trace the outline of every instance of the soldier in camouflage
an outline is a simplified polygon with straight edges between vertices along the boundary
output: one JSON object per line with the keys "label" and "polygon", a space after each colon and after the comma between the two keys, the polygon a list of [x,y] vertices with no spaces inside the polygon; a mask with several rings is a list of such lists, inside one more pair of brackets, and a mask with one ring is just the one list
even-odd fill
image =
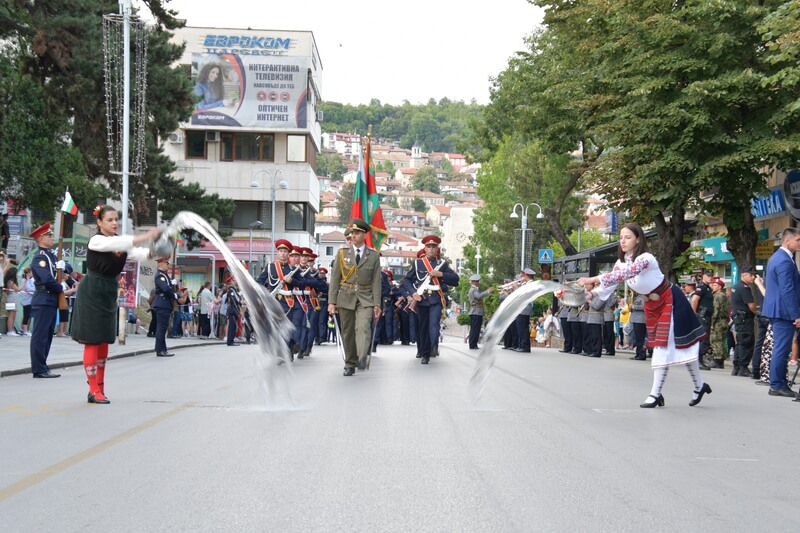
{"label": "soldier in camouflage", "polygon": [[713,295],[713,309],[711,317],[710,338],[714,359],[713,368],[724,368],[724,363],[725,357],[728,353],[726,345],[729,323],[731,306],[730,301],[724,289],[725,284],[724,281],[717,277],[712,280],[710,285]]}

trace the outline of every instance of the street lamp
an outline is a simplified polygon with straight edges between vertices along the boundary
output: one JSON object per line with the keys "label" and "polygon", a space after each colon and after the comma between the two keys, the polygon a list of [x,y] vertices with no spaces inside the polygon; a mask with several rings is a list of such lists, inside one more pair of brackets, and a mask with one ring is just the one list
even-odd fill
{"label": "street lamp", "polygon": [[[275,221],[276,199],[276,180],[279,176],[283,178],[283,174],[281,170],[277,170],[273,173],[265,169],[263,169],[256,172],[251,183],[251,188],[257,188],[262,187],[256,178],[261,173],[266,173],[270,177],[271,200],[271,257],[270,261],[274,263],[275,243]],[[281,180],[278,185],[282,189],[288,189],[288,184],[285,180]]]}
{"label": "street lamp", "polygon": [[476,253],[475,258],[477,262],[477,266],[476,270],[477,270],[476,274],[480,274],[480,261],[482,257],[480,253],[480,245],[477,245],[476,249],[478,249]]}
{"label": "street lamp", "polygon": [[261,227],[263,224],[259,219],[249,224],[249,238],[248,267],[248,271],[252,273],[251,269],[252,257],[252,249],[253,229]]}
{"label": "street lamp", "polygon": [[525,266],[525,235],[527,228],[527,224],[528,210],[530,206],[536,206],[540,212],[536,216],[537,219],[543,219],[544,217],[541,207],[537,203],[533,202],[526,206],[521,203],[516,203],[513,208],[510,218],[515,219],[519,217],[517,214],[517,207],[520,207],[522,215],[521,220],[522,235],[521,236],[521,262],[520,271],[524,270]]}

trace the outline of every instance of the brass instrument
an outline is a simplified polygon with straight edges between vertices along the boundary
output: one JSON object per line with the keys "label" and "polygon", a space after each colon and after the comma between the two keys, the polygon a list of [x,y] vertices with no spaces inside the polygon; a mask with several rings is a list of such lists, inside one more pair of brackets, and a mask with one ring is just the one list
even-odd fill
{"label": "brass instrument", "polygon": [[[270,292],[271,296],[275,297],[283,285],[283,281],[279,281],[279,282],[274,289]],[[294,269],[294,270],[289,273],[288,277],[293,277],[296,272],[302,267],[298,266]],[[285,275],[284,278],[287,277]]]}
{"label": "brass instrument", "polygon": [[[431,277],[431,273],[428,273],[425,278],[424,278],[415,292],[416,294],[421,295],[430,281]],[[416,308],[418,301],[412,298],[407,304],[404,309],[406,311],[416,312]],[[436,267],[434,267],[433,271],[439,271],[446,263],[445,261],[441,261]]]}

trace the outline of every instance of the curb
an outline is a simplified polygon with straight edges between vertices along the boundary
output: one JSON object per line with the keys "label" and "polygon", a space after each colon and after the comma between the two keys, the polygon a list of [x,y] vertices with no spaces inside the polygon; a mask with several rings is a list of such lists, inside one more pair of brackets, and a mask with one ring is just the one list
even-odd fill
{"label": "curb", "polygon": [[[155,353],[155,348],[138,350],[116,354],[108,357],[109,360],[113,360],[147,354]],[[213,341],[194,344],[186,344],[178,346],[172,346],[169,350],[180,350],[199,346],[222,345],[226,343],[224,341],[214,342]],[[31,367],[21,368],[22,369],[0,371],[0,378],[31,373]],[[49,364],[48,366],[51,370],[56,369],[60,369],[83,365],[83,361],[74,361],[72,362],[64,362]]]}

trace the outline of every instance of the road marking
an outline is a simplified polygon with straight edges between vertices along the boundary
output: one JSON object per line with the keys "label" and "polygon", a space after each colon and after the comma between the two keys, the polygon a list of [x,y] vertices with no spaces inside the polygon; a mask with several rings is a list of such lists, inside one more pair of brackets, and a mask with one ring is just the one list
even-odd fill
{"label": "road marking", "polygon": [[697,460],[710,460],[723,461],[744,462],[759,462],[759,459],[737,458],[713,457],[696,457]]}
{"label": "road marking", "polygon": [[140,424],[103,442],[65,459],[0,490],[0,502],[18,494],[23,491],[90,458],[95,456],[104,451],[180,413],[193,406],[195,402],[188,402],[165,413]]}
{"label": "road marking", "polygon": [[609,409],[595,408],[591,410],[601,414],[604,413],[621,413],[640,412],[644,412],[639,409]]}

